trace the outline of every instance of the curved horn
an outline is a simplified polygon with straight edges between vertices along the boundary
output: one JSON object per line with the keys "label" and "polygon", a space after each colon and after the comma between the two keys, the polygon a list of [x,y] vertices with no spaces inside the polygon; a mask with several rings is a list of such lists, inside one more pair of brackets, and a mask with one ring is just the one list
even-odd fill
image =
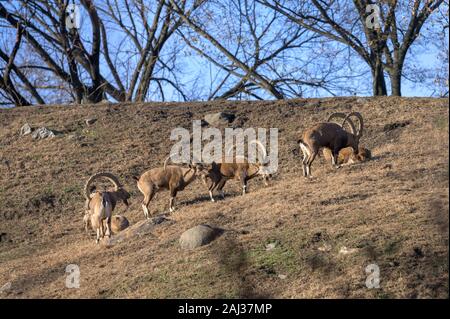
{"label": "curved horn", "polygon": [[103,177],[107,179],[114,185],[115,189],[115,191],[118,191],[122,186],[119,181],[118,178],[111,173],[107,172],[100,172],[91,176],[87,181],[84,188],[84,194],[86,199],[90,199],[90,195],[89,190],[94,181],[98,178]]}
{"label": "curved horn", "polygon": [[253,141],[249,142],[249,145],[255,143],[262,149],[263,154],[263,158],[264,158],[263,162],[265,162],[267,155],[266,149],[262,143],[258,140],[251,140]]}
{"label": "curved horn", "polygon": [[359,137],[361,137],[363,132],[364,124],[363,118],[361,114],[358,112],[353,112],[349,114],[348,113],[347,117],[355,116],[358,120],[359,124],[357,134],[355,134]]}
{"label": "curved horn", "polygon": [[335,118],[340,118],[345,119],[346,115],[346,114],[338,112],[334,112],[336,113],[333,113],[328,117],[327,122],[329,122]]}
{"label": "curved horn", "polygon": [[166,171],[166,167],[169,160],[170,159],[171,159],[172,154],[169,154],[171,155],[167,156],[164,162],[164,171]]}
{"label": "curved horn", "polygon": [[329,122],[336,118],[341,118],[345,120],[340,124],[342,128],[343,126],[344,128],[345,123],[348,122],[351,128],[352,132],[352,134],[356,134],[356,129],[354,123],[347,117],[351,115],[346,115],[345,113],[337,112],[335,113],[333,113],[328,117],[327,122]]}
{"label": "curved horn", "polygon": [[356,136],[357,133],[356,128],[353,122],[350,118],[351,113],[347,115],[341,125],[342,128],[343,126],[343,129],[346,122],[350,125],[351,129],[351,133]]}

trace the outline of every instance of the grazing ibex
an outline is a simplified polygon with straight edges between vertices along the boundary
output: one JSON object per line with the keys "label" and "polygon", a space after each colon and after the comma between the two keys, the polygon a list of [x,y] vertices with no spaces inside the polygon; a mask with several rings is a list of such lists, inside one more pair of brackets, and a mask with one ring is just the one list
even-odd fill
{"label": "grazing ibex", "polygon": [[[105,172],[101,172],[91,176],[87,181],[84,188],[84,194],[86,199],[85,206],[85,214],[83,219],[86,231],[90,220],[91,226],[97,233],[96,243],[105,236],[111,237],[111,221],[112,213],[117,203],[121,200],[128,208],[128,200],[131,196],[122,186],[117,178],[113,174]],[[114,191],[97,191],[92,187],[95,180],[102,177],[105,178],[112,182],[114,186]]]}
{"label": "grazing ibex", "polygon": [[[240,181],[242,188],[242,196],[247,192],[247,182],[251,179],[257,176],[262,176],[263,179],[266,186],[268,186],[268,180],[270,179],[271,175],[265,165],[267,155],[266,150],[260,141],[255,140],[248,143],[250,144],[255,143],[262,149],[264,159],[262,164],[258,161],[257,163],[249,163],[247,159],[243,157],[238,161],[236,156],[232,163],[216,163],[214,162],[208,166],[206,172],[202,173],[202,178],[203,182],[208,188],[210,198],[212,202],[214,202],[213,191],[215,190],[219,191],[223,199],[224,195],[223,188],[228,179],[234,179]],[[211,180],[209,187],[207,184],[207,179]],[[227,155],[229,155],[232,148],[227,151]]]}
{"label": "grazing ibex", "polygon": [[[347,115],[340,113],[334,113],[328,118],[328,122],[335,117],[343,117],[344,119],[341,125],[329,122],[321,123],[315,125],[309,129],[305,130],[298,142],[303,153],[303,175],[306,177],[311,177],[311,165],[321,148],[327,148],[331,150],[331,158],[333,166],[338,167],[337,161],[338,155],[340,150],[347,147],[351,147],[355,155],[359,148],[359,141],[362,135],[364,126],[363,119],[360,113],[356,112],[352,112]],[[357,131],[351,117],[357,117],[359,124]],[[346,122],[351,126],[351,132],[346,131],[344,128]]]}
{"label": "grazing ibex", "polygon": [[144,196],[142,206],[145,218],[149,219],[149,209],[148,207],[150,202],[158,191],[163,190],[170,190],[169,210],[170,212],[174,212],[174,200],[178,192],[183,190],[196,179],[200,172],[203,168],[202,164],[194,163],[191,162],[187,167],[182,167],[178,165],[166,165],[171,156],[168,156],[164,162],[165,166],[151,169],[142,174],[139,178],[135,176],[133,177],[137,182],[137,187]]}

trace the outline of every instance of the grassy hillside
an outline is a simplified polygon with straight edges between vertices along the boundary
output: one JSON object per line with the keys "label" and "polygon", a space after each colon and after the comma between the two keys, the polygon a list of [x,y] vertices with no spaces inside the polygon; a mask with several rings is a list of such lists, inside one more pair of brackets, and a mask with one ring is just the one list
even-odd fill
{"label": "grassy hillside", "polygon": [[[0,298],[48,297],[53,298],[108,297],[144,298],[229,297],[312,298],[448,298],[448,173],[448,99],[408,98],[345,98],[252,102],[224,102],[121,104],[89,106],[63,106],[29,107],[0,111],[0,235],[0,287],[9,282],[11,287],[0,292]],[[150,234],[128,240],[108,248],[103,245],[95,245],[94,237],[84,233],[81,212],[84,204],[82,189],[86,179],[96,171],[110,171],[118,175],[132,195],[130,210],[124,213],[133,225],[142,221],[141,196],[132,177],[161,164],[171,148],[170,131],[177,126],[191,128],[193,120],[220,109],[235,113],[234,127],[279,127],[279,173],[268,188],[258,180],[249,181],[249,194],[240,197],[238,182],[229,182],[225,188],[227,197],[214,203],[210,202],[204,187],[199,180],[177,196],[177,210],[167,217],[170,221],[156,226]],[[374,160],[334,170],[321,158],[317,158],[312,167],[314,180],[302,178],[301,161],[296,140],[300,131],[313,123],[323,121],[332,111],[361,111],[367,124],[361,144],[371,149]],[[183,231],[201,222],[236,231],[228,231],[212,243],[194,251],[182,251],[177,240]],[[52,139],[33,141],[30,135],[21,138],[19,128],[27,122],[34,127],[44,126],[62,133]],[[80,265],[81,282],[79,290],[65,288],[66,268],[68,264]],[[366,266],[374,263],[380,267],[380,289],[366,289]],[[158,194],[150,206],[154,215],[168,213],[168,196],[167,192]],[[83,120],[92,117],[99,120],[88,128]],[[275,248],[266,251],[267,243],[276,243]],[[339,253],[343,247],[354,252],[347,254]],[[123,206],[118,206],[116,213],[123,213]]]}

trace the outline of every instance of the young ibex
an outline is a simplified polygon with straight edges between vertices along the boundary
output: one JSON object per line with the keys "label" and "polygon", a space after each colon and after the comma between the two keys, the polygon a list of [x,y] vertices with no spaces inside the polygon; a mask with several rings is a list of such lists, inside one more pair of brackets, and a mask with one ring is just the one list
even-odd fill
{"label": "young ibex", "polygon": [[[111,218],[111,225],[110,229],[112,234],[115,234],[125,229],[129,226],[129,222],[127,218],[121,215],[113,215]],[[88,227],[90,223],[90,216],[89,214],[85,214],[83,220],[83,221],[85,225],[85,231],[88,232]],[[105,233],[106,225],[106,221],[103,221],[103,230]]]}
{"label": "young ibex", "polygon": [[[337,160],[337,165],[348,165],[360,162],[363,162],[371,159],[371,151],[368,149],[360,146],[356,155],[351,147],[347,147],[340,150]],[[330,149],[324,147],[323,154],[326,160],[332,163],[332,153]]]}
{"label": "young ibex", "polygon": [[125,229],[129,226],[129,222],[127,218],[121,215],[113,215],[111,221],[111,230],[113,234],[116,234]]}
{"label": "young ibex", "polygon": [[[240,181],[242,188],[242,196],[247,192],[247,182],[251,179],[257,176],[262,176],[263,179],[266,186],[268,186],[268,181],[272,175],[268,171],[265,163],[267,155],[265,147],[263,146],[261,142],[256,140],[257,141],[252,141],[248,144],[256,143],[262,150],[264,159],[262,163],[258,161],[257,163],[249,163],[247,159],[243,157],[238,161],[236,156],[232,163],[216,163],[214,162],[207,167],[207,171],[202,174],[203,183],[208,187],[209,195],[212,202],[214,202],[213,191],[216,190],[220,192],[223,199],[224,197],[223,188],[228,179],[234,179]],[[209,187],[207,184],[207,179],[211,180]],[[227,151],[227,155],[229,155],[232,148]]]}
{"label": "young ibex", "polygon": [[[86,199],[85,206],[85,214],[83,219],[86,231],[90,220],[91,226],[97,233],[96,243],[105,236],[111,237],[111,221],[112,213],[117,203],[121,200],[127,207],[129,206],[128,201],[130,195],[123,187],[117,178],[113,174],[105,172],[101,172],[91,176],[86,183],[84,189],[84,194]],[[106,178],[114,184],[114,191],[94,191],[93,182],[100,177]]]}
{"label": "young ibex", "polygon": [[[338,155],[340,150],[347,147],[351,147],[355,155],[359,148],[359,141],[362,135],[364,126],[363,119],[360,113],[356,112],[352,112],[347,115],[340,113],[334,113],[328,118],[328,122],[335,117],[343,117],[344,119],[341,125],[329,122],[317,124],[305,131],[304,132],[298,142],[303,153],[303,175],[306,177],[311,177],[311,165],[321,148],[327,148],[331,150],[331,160],[333,166],[338,167],[337,161]],[[359,124],[357,131],[351,118],[352,116],[357,117]],[[344,128],[346,122],[351,126],[351,132],[346,131]]]}
{"label": "young ibex", "polygon": [[147,171],[140,176],[140,178],[136,177],[132,177],[137,181],[137,187],[144,196],[142,206],[145,218],[149,219],[149,209],[148,207],[150,202],[158,191],[163,190],[170,190],[169,211],[174,212],[174,200],[178,192],[183,190],[196,179],[203,167],[201,164],[193,163],[192,162],[186,167],[182,167],[178,165],[166,165],[171,156],[168,156],[165,161],[163,167],[154,168]]}
{"label": "young ibex", "polygon": [[[338,155],[337,161],[337,165],[347,165],[352,164],[358,162],[363,162],[367,160],[371,159],[371,152],[368,148],[360,147],[358,149],[356,153],[352,147],[348,147],[341,149]],[[338,112],[337,113],[333,113],[328,117],[327,123],[336,118],[345,119],[347,114]],[[332,153],[330,149],[324,147],[323,153],[325,158],[333,165],[332,160]],[[354,130],[354,123],[348,123]]]}

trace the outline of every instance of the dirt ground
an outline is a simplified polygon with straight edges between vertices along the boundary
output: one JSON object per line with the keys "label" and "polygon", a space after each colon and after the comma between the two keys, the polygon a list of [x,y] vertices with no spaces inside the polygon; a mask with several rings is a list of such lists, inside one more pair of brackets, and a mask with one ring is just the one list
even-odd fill
{"label": "dirt ground", "polygon": [[[412,98],[350,98],[339,98],[246,102],[224,101],[185,103],[106,104],[102,105],[26,107],[0,111],[0,298],[353,298],[448,298],[449,180],[448,99]],[[266,187],[257,179],[249,181],[249,193],[241,197],[238,182],[229,182],[225,187],[226,199],[210,202],[204,185],[198,180],[177,196],[177,210],[149,234],[129,239],[110,247],[95,244],[94,233],[85,234],[82,223],[83,187],[87,178],[97,171],[109,171],[117,175],[132,195],[129,211],[119,204],[115,212],[126,215],[132,225],[143,220],[142,197],[132,177],[161,164],[174,142],[169,139],[171,130],[177,127],[192,128],[192,121],[217,110],[235,113],[234,127],[279,128],[279,170],[270,186]],[[365,118],[365,131],[360,144],[372,150],[373,160],[335,170],[320,157],[312,165],[313,180],[303,178],[297,140],[301,131],[312,124],[323,121],[334,111],[360,111]],[[181,250],[178,240],[182,232],[202,222],[229,230],[208,245],[192,251]],[[20,127],[27,122],[33,127],[44,126],[60,132],[55,138],[36,141],[29,136],[19,136]],[[70,264],[79,265],[80,288],[66,288],[66,267]],[[159,192],[150,206],[153,215],[167,213],[169,195]],[[379,268],[380,288],[368,289],[366,267],[372,264]],[[83,122],[87,118],[98,118],[90,127]]]}

